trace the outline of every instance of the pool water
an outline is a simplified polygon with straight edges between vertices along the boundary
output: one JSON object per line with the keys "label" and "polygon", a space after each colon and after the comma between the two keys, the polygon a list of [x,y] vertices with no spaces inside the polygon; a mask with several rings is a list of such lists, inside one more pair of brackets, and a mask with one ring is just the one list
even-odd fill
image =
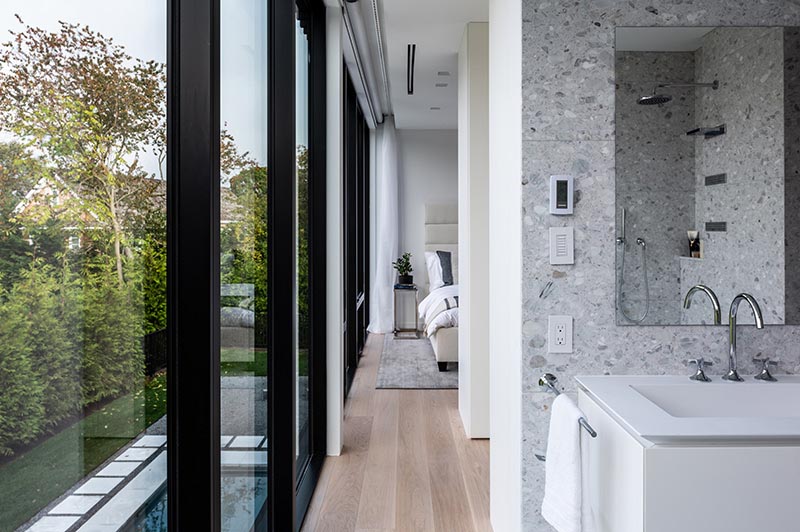
{"label": "pool water", "polygon": [[[223,476],[221,504],[222,516],[222,532],[251,532],[254,522],[266,501],[267,493],[267,475],[261,474],[255,477],[249,476]],[[167,532],[167,490],[165,484],[156,494],[148,505],[137,515],[126,529],[126,532]]]}

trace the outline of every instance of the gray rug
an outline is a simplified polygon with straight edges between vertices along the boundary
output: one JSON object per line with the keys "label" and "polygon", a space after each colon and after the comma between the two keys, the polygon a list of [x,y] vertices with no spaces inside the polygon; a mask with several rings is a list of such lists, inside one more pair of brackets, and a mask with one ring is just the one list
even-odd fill
{"label": "gray rug", "polygon": [[395,339],[391,333],[385,336],[384,346],[377,377],[376,389],[458,389],[458,363],[448,363],[448,372],[439,372],[432,345],[427,338],[417,339]]}

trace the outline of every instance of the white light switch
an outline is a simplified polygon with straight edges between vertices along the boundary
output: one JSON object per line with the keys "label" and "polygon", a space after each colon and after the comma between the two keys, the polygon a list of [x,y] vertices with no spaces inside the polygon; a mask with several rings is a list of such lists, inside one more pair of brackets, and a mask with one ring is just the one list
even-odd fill
{"label": "white light switch", "polygon": [[573,353],[573,320],[571,316],[558,315],[548,316],[548,353]]}
{"label": "white light switch", "polygon": [[574,264],[574,232],[572,227],[551,227],[549,230],[550,256],[550,265],[567,265]]}

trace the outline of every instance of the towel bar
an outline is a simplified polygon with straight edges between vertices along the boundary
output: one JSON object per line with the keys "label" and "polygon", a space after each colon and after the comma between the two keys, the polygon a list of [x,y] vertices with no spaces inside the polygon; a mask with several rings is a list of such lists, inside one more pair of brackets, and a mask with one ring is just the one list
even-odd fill
{"label": "towel bar", "polygon": [[[555,385],[557,379],[553,374],[547,373],[540,377],[539,382],[539,386],[552,392],[557,396],[561,393]],[[596,438],[597,434],[585,418],[581,417],[579,420],[580,425],[590,434],[592,438]]]}

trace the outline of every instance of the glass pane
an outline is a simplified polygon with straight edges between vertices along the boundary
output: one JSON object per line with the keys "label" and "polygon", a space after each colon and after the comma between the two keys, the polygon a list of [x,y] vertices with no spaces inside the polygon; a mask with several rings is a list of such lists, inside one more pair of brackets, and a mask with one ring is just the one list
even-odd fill
{"label": "glass pane", "polygon": [[75,528],[117,530],[139,514],[152,524],[147,530],[165,530],[166,507],[148,508],[148,500],[159,500],[166,483],[166,151],[166,1],[152,0],[122,3],[99,0],[5,0],[0,7],[0,83],[0,494],[0,529],[71,530]]}
{"label": "glass pane", "polygon": [[260,0],[223,0],[221,4],[221,184],[221,310],[221,486],[222,531],[249,531],[266,517],[267,461],[267,177],[267,4]]}
{"label": "glass pane", "polygon": [[296,238],[297,336],[296,340],[297,394],[296,408],[297,424],[297,463],[298,478],[306,465],[311,452],[310,445],[309,363],[311,341],[309,274],[309,251],[310,243],[309,210],[309,63],[310,59],[307,35],[298,20],[296,26],[296,147],[297,153],[296,176]]}

